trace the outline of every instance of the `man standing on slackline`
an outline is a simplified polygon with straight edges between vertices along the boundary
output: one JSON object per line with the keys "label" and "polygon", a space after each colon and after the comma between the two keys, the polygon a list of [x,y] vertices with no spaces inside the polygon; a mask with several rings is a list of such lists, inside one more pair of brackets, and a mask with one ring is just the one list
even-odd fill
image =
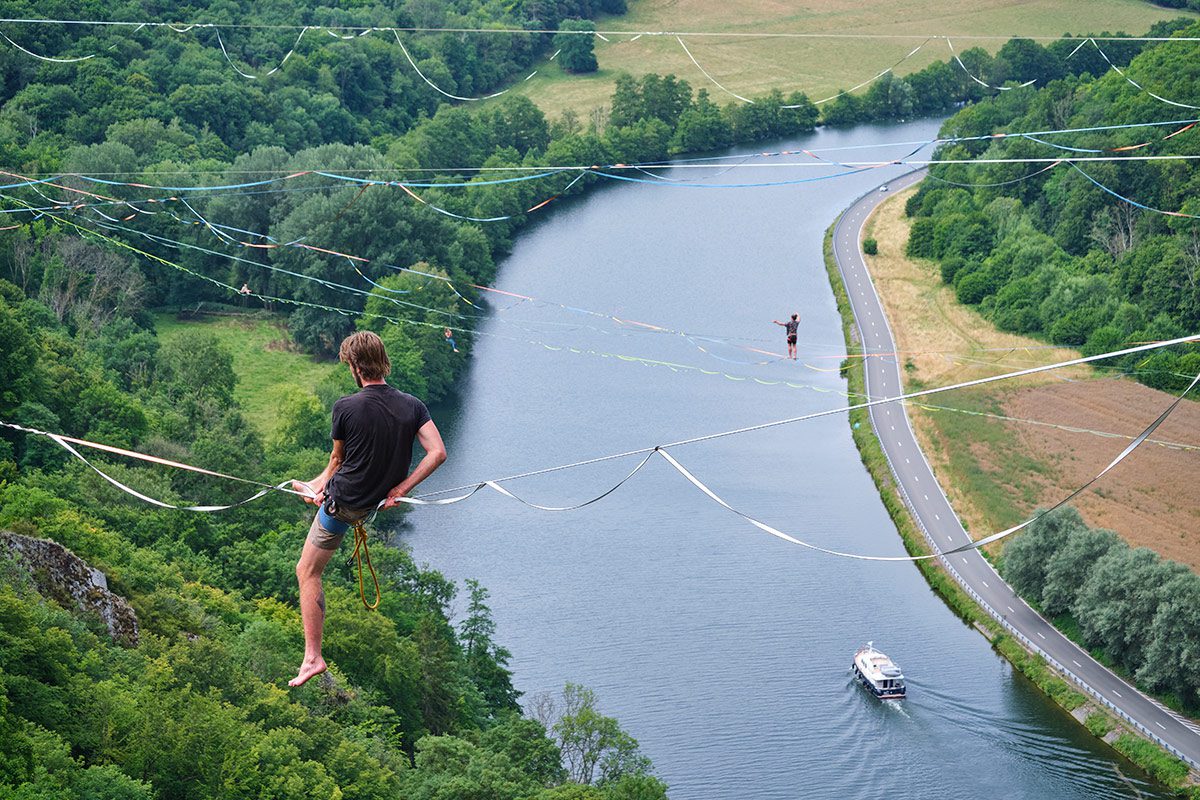
{"label": "man standing on slackline", "polygon": [[781,322],[777,320],[773,320],[774,324],[785,327],[787,337],[788,355],[793,361],[797,359],[796,348],[799,320],[799,314],[795,312],[787,322]]}
{"label": "man standing on slackline", "polygon": [[[360,390],[335,402],[332,413],[332,453],[327,467],[309,483],[293,482],[293,488],[304,493],[306,502],[319,506],[296,568],[305,640],[304,661],[289,686],[298,687],[328,668],[322,656],[322,637],[326,609],[321,574],[348,530],[377,508],[390,509],[446,461],[443,439],[423,402],[384,383],[391,368],[382,340],[373,332],[357,332],[347,337],[340,345],[339,359],[347,364]],[[426,454],[409,474],[414,440],[419,441]]]}

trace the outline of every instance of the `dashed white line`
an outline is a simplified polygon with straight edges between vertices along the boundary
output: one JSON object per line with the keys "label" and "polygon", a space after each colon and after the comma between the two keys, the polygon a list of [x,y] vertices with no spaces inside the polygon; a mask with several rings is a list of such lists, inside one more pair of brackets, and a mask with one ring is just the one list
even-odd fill
{"label": "dashed white line", "polygon": [[1166,730],[1166,726],[1164,726],[1161,722],[1155,721],[1155,724],[1159,726],[1161,729]]}
{"label": "dashed white line", "polygon": [[1006,607],[1010,613],[1015,613],[1015,610],[1010,606],[1006,606]]}
{"label": "dashed white line", "polygon": [[946,536],[948,542],[952,542],[953,540],[951,536],[949,535]]}
{"label": "dashed white line", "polygon": [[1078,667],[1082,667],[1083,665],[1079,662],[1076,660],[1072,659],[1072,663],[1073,663]]}
{"label": "dashed white line", "polygon": [[987,588],[990,588],[989,584],[985,581],[982,581],[982,585]]}
{"label": "dashed white line", "polygon": [[928,501],[929,498],[927,494],[925,494],[923,495],[924,499]]}
{"label": "dashed white line", "polygon": [[939,515],[935,513],[935,519],[940,520],[940,515]]}
{"label": "dashed white line", "polygon": [[1116,695],[1118,697],[1123,697],[1120,692],[1114,689],[1115,690],[1112,690],[1114,695]]}
{"label": "dashed white line", "polygon": [[1044,640],[1047,638],[1039,631],[1038,633],[1037,631],[1037,635]]}
{"label": "dashed white line", "polygon": [[966,564],[967,566],[968,562],[967,559],[964,557],[961,558],[961,559],[965,566]]}

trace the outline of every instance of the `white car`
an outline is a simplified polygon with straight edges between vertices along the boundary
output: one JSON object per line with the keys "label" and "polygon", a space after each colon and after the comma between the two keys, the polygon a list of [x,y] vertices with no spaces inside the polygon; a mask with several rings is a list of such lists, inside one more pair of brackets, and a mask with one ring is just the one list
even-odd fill
{"label": "white car", "polygon": [[888,186],[886,185],[882,185],[879,189],[880,192],[887,192],[888,190]]}

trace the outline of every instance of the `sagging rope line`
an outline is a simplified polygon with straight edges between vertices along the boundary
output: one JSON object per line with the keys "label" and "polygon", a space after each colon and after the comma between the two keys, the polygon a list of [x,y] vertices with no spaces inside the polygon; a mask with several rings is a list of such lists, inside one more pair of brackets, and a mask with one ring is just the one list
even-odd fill
{"label": "sagging rope line", "polygon": [[[0,189],[8,189],[47,183],[71,177],[109,185],[177,192],[229,191],[260,186],[315,174],[342,181],[399,185],[418,188],[448,188],[477,187],[491,184],[479,181],[430,183],[403,182],[361,179],[322,170],[297,171],[270,179],[228,185],[163,187],[128,181],[102,180],[97,176],[128,174],[128,172],[98,173],[56,173],[50,177],[33,178],[6,172],[0,174],[23,178],[23,183],[3,185]],[[938,138],[916,141],[886,142],[874,144],[809,149],[809,153],[828,152],[926,144],[946,144],[1016,137],[1029,137],[1190,124],[1200,122],[1200,118],[1042,130],[1023,132],[1002,132],[975,136]],[[586,171],[602,169],[599,165],[563,165],[559,166],[514,166],[431,168],[388,167],[359,170],[340,170],[340,173],[393,171],[398,172],[539,172],[523,179],[531,180],[566,171]],[[748,167],[798,166],[802,164],[778,164],[746,163],[747,155],[687,158],[604,165],[605,169],[636,169],[650,167],[694,167],[700,162],[710,162],[733,158]],[[160,173],[165,174],[271,174],[271,170],[190,170]],[[747,154],[753,156],[770,157],[801,154],[800,150],[784,151]],[[853,166],[870,165],[879,162],[849,162]],[[116,202],[154,202],[150,201],[128,201],[104,198]],[[72,187],[58,186],[71,191],[83,192]],[[1164,139],[1183,132],[1182,128]],[[1101,161],[1121,160],[1114,158],[1106,158]],[[948,161],[944,163],[963,163],[959,161]],[[989,160],[978,163],[996,163]]]}
{"label": "sagging rope line", "polygon": [[[1024,136],[1040,136],[1070,133],[1082,133],[1194,123],[1200,122],[1200,118],[1107,125],[1022,132],[1003,132],[974,136],[886,142],[818,148],[810,148],[808,152],[831,152],[880,148],[894,146],[910,146],[926,143],[941,144]],[[360,172],[424,172],[453,173],[464,172],[543,171],[547,169],[567,170],[588,169],[593,167],[580,165],[556,167],[511,165],[505,166],[447,167],[401,167],[342,169],[341,173]],[[679,166],[695,162],[709,162],[730,159],[747,160],[745,155],[683,158],[631,163],[622,166],[629,168]],[[269,169],[237,170],[232,169],[212,170],[196,169],[155,172],[159,175],[246,174],[260,175],[286,171]],[[801,151],[785,151],[746,154],[751,157],[769,157],[797,154]],[[54,173],[52,177],[37,179],[42,182],[72,177],[82,177],[83,173]],[[86,173],[91,176],[108,176],[134,174],[130,171]],[[157,202],[153,200],[116,201],[119,202]],[[115,182],[119,185],[143,186],[139,184]],[[214,187],[188,187],[197,191]],[[1,186],[0,189],[28,185]],[[444,187],[449,184],[433,184]]]}
{"label": "sagging rope line", "polygon": [[1017,525],[949,550],[937,548],[937,552],[916,556],[873,556],[841,551],[823,547],[798,539],[771,526],[735,508],[720,497],[682,466],[668,453],[660,449],[660,454],[690,482],[718,504],[749,522],[757,528],[789,543],[832,556],[856,560],[886,562],[930,560],[977,549],[1014,534],[1034,524],[1043,517],[1062,507],[1086,490],[1119,464],[1156,430],[1200,381],[1199,372],[1188,386],[1154,421],[1102,470],[1085,483],[1061,499],[1050,508],[1033,515]]}
{"label": "sagging rope line", "polygon": [[[925,47],[935,37],[929,37],[924,41],[890,66],[879,72],[872,77],[857,84],[848,89],[840,91],[835,94],[815,101],[811,101],[812,105],[817,106],[830,102],[870,84],[894,70]],[[715,79],[696,59],[681,37],[677,35],[675,38],[691,61],[709,81],[719,89],[729,95],[748,104],[755,104],[754,100],[734,93]],[[779,108],[791,110],[803,107],[803,104],[783,104]]]}
{"label": "sagging rope line", "polygon": [[[290,298],[251,292],[244,295],[233,286],[169,260],[149,253],[119,240],[104,235],[70,220],[47,213],[49,217],[74,228],[82,234],[91,235],[147,258],[218,286],[233,294],[257,298],[266,302],[276,302],[337,313],[347,316],[380,319],[393,323],[433,328],[447,327],[460,332],[469,332],[498,339],[526,343],[556,351],[563,350],[647,365],[667,367],[675,371],[698,371],[705,374],[720,375],[732,380],[748,380],[743,376],[706,370],[700,367],[616,353],[551,345],[541,341],[520,339],[483,331],[475,331],[449,324],[406,319],[372,312],[342,308]],[[276,271],[281,271],[301,277],[302,275],[228,254],[223,254],[197,246],[138,231],[131,231],[120,226],[98,222],[94,223],[108,230],[122,230],[138,234],[152,241],[158,241],[172,246],[194,249]],[[324,279],[310,276],[307,279],[329,288],[345,288],[365,295],[378,297],[394,304],[422,309],[426,307],[389,297],[376,295]],[[795,388],[812,388],[783,381],[767,381],[757,378],[752,379],[759,383],[772,384],[784,383]],[[468,315],[434,309],[428,309],[447,316],[469,319]],[[337,255],[345,255],[302,244],[306,248]],[[616,319],[616,321],[651,328],[648,324]],[[512,323],[526,332],[532,330]],[[19,203],[24,202],[15,198],[9,198]]]}
{"label": "sagging rope line", "polygon": [[[734,31],[712,31],[638,30],[608,29],[575,31],[552,29],[491,27],[487,28],[415,26],[369,26],[353,25],[309,26],[326,30],[330,27],[357,32],[344,38],[355,38],[366,32],[515,34],[556,34],[626,36],[663,36],[763,38],[901,39],[948,38],[942,34],[804,32]],[[96,20],[92,19],[16,18],[0,18],[0,24],[40,24],[167,28],[182,33],[198,28],[256,29],[269,30],[298,30],[305,26],[299,24],[235,23]],[[1072,41],[1161,42],[1200,42],[1200,37],[1106,36],[1085,36],[997,34],[955,34],[954,39],[993,41],[1015,38],[1054,42],[1063,40]]]}
{"label": "sagging rope line", "polygon": [[444,91],[423,73],[400,38],[398,31],[393,30],[396,41],[405,57],[416,73],[428,85],[436,91],[449,98],[462,101],[477,101],[490,99],[508,93],[508,88],[480,97],[472,97],[460,96]]}
{"label": "sagging rope line", "polygon": [[[1143,351],[1200,340],[1200,333],[1167,342],[1151,344],[961,383],[867,402],[855,405],[679,441],[669,445],[662,445],[464,486],[467,491],[456,497],[429,499],[437,495],[460,490],[450,489],[415,497],[400,498],[400,502],[421,506],[448,505],[464,501],[486,487],[537,510],[552,512],[574,511],[595,503],[613,493],[642,469],[654,455],[659,455],[697,488],[721,506],[743,518],[761,530],[790,543],[833,556],[870,561],[910,561],[930,559],[978,548],[1023,530],[1049,511],[1037,515],[1015,526],[951,550],[920,556],[872,556],[835,550],[806,542],[781,531],[735,508],[719,496],[672,456],[666,449],[824,416],[981,384]],[[195,511],[218,511],[236,507],[275,490],[305,496],[304,492],[283,488],[292,481],[274,486],[118,448],[41,431],[1,420],[0,426],[27,433],[45,436],[58,443],[114,485],[138,498],[162,507]],[[162,464],[264,487],[255,497],[227,506],[176,506],[150,498],[107,475],[67,443],[72,442],[154,463]],[[546,506],[527,501],[499,483],[632,455],[643,455],[642,460],[620,481],[602,493],[581,503],[567,506]],[[1098,474],[1054,505],[1050,511],[1057,509],[1083,492],[1119,464],[1151,435],[1200,381],[1199,373],[1188,386],[1159,416]]]}
{"label": "sagging rope line", "polygon": [[[1157,100],[1163,103],[1180,108],[1193,109],[1200,109],[1200,106],[1174,101],[1159,95],[1143,86],[1128,75],[1121,68],[1115,64],[1097,43],[1097,37],[1090,37],[1086,40],[1091,43],[1109,66],[1130,84]],[[1081,43],[1080,47],[1085,44]]]}
{"label": "sagging rope line", "polygon": [[[1107,353],[1083,357],[940,387],[936,387],[900,395],[870,400],[857,404],[758,424],[671,442],[659,447],[675,447],[767,429],[860,409],[971,387],[1112,358],[1118,358],[1136,353],[1200,341],[1200,333],[1183,337],[1138,345]],[[496,482],[505,482],[652,452],[655,447],[647,447],[517,474],[492,480]],[[419,495],[422,499],[483,485],[469,484]]]}
{"label": "sagging rope line", "polygon": [[1180,211],[1174,211],[1158,209],[1138,202],[1119,193],[1100,182],[1071,161],[1066,162],[1094,185],[1103,191],[1136,208],[1167,216],[1191,219],[1200,219],[1200,215],[1187,213]]}
{"label": "sagging rope line", "polygon": [[[226,60],[236,73],[248,79],[256,80],[260,77],[246,72],[238,67],[228,52],[221,36],[219,28],[213,28],[222,53]],[[305,25],[297,37],[291,48],[283,57],[277,65],[261,76],[265,78],[279,71],[291,57],[307,32],[313,28]]]}

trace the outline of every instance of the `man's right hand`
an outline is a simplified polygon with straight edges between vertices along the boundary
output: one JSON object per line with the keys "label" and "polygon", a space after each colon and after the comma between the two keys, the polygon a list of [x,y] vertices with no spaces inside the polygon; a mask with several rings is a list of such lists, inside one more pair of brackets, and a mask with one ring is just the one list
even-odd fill
{"label": "man's right hand", "polygon": [[319,506],[324,501],[324,494],[323,489],[315,489],[311,485],[297,480],[293,480],[292,485],[293,490],[297,492],[306,503]]}

